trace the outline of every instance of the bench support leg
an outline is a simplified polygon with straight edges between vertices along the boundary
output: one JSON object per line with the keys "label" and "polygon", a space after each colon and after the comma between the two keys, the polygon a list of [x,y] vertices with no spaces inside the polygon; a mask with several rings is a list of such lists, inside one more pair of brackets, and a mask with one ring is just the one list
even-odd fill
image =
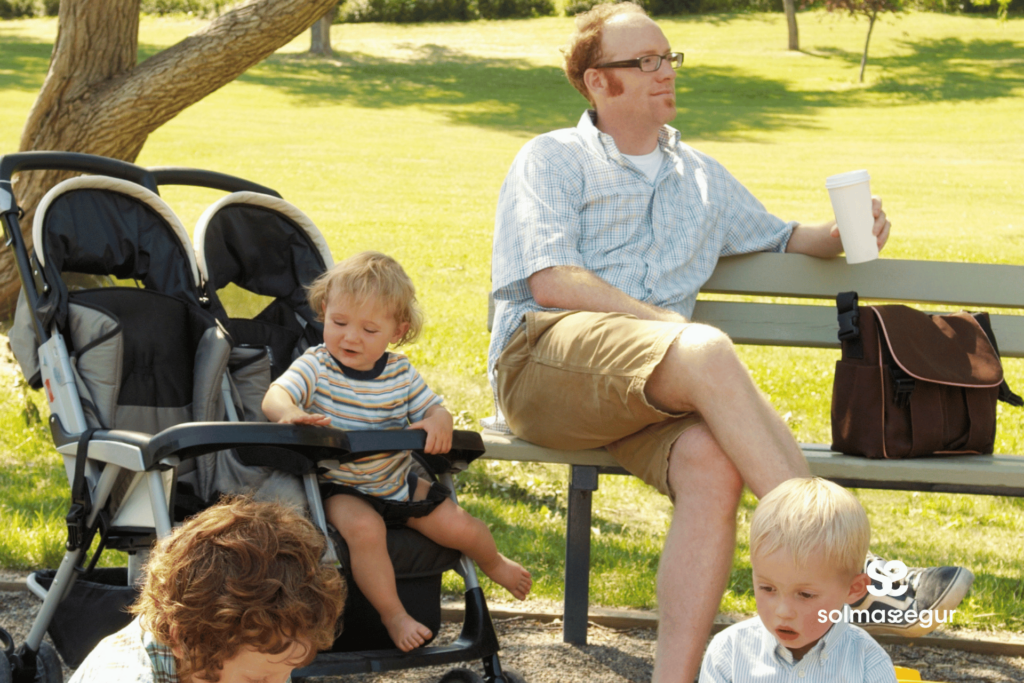
{"label": "bench support leg", "polygon": [[598,468],[593,466],[575,466],[571,466],[567,517],[566,557],[565,568],[565,596],[563,620],[563,643],[586,644],[587,638],[589,596],[590,538],[593,491],[598,489]]}

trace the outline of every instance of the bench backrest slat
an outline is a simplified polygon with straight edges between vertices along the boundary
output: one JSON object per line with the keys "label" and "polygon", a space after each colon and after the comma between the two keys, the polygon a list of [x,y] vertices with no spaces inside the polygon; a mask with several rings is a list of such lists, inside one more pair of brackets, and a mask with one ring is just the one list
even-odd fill
{"label": "bench backrest slat", "polygon": [[[835,307],[791,304],[734,302],[699,300],[694,312],[694,320],[712,325],[726,332],[736,344],[745,344],[830,348],[839,348],[837,315]],[[990,315],[1001,356],[1006,357],[1024,357],[1024,316]]]}
{"label": "bench backrest slat", "polygon": [[843,259],[822,259],[796,254],[758,253],[724,258],[719,261],[712,276],[702,289],[702,293],[714,293],[832,299],[841,291],[857,291],[862,299],[948,304],[970,309],[986,309],[995,307],[1024,308],[1024,266],[883,259],[849,266]]}
{"label": "bench backrest slat", "polygon": [[[951,312],[963,309],[975,311],[989,310],[1001,355],[1005,357],[1024,357],[1024,296],[1024,266],[880,259],[863,264],[849,265],[842,259],[822,259],[796,254],[756,253],[720,259],[711,278],[702,289],[694,313],[694,320],[712,325],[726,332],[736,343],[743,344],[838,348],[836,311],[834,306],[708,300],[708,294],[816,299],[834,301],[836,294],[845,291],[857,291],[862,300],[913,302],[932,312]],[[996,315],[997,309],[1017,309],[1017,315]],[[488,330],[493,316],[493,300],[489,299]]]}

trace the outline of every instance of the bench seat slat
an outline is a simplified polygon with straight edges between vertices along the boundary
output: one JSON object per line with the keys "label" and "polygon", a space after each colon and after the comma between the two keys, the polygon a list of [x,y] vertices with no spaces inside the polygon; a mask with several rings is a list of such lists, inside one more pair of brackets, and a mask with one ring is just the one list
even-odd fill
{"label": "bench seat slat", "polygon": [[951,304],[968,308],[1021,308],[1021,293],[1024,289],[1024,266],[883,259],[850,266],[840,259],[821,259],[799,254],[757,253],[720,259],[711,278],[701,289],[705,293],[742,294],[787,297],[833,299],[839,291],[857,291],[862,299]]}
{"label": "bench seat slat", "polygon": [[[825,444],[800,444],[813,474],[830,479],[855,482],[862,488],[898,488],[902,490],[948,490],[968,492],[986,492],[991,495],[1024,496],[1024,456],[1008,455],[978,456],[950,456],[894,460],[875,460],[835,453]],[[485,458],[499,460],[593,466],[612,470],[621,468],[605,449],[566,451],[544,448],[511,436],[484,432],[483,436],[486,449]]]}
{"label": "bench seat slat", "polygon": [[[736,344],[770,345],[827,348],[838,348],[838,325],[835,307],[797,304],[760,303],[698,300],[693,316],[693,320],[712,325],[726,332]],[[990,315],[992,326],[1002,357],[1024,357],[1024,316]]]}

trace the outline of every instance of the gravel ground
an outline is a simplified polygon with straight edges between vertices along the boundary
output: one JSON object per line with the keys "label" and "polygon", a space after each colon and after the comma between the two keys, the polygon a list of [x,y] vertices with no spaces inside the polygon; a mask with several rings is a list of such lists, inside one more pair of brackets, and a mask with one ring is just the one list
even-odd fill
{"label": "gravel ground", "polygon": [[[607,683],[638,683],[650,680],[656,634],[650,629],[617,630],[591,625],[586,646],[563,644],[560,621],[545,623],[522,617],[494,620],[502,648],[500,659],[503,666],[516,670],[530,683],[565,683],[570,682]],[[1024,657],[1008,657],[977,654],[944,648],[885,645],[895,664],[919,670],[925,680],[949,682],[1024,683]],[[0,591],[0,626],[11,632],[17,643],[23,642],[40,603],[32,594],[22,591]],[[433,683],[440,680],[450,666],[391,673],[311,679],[327,683]],[[1021,642],[1019,635],[1007,633],[975,633],[959,630],[955,634],[963,638],[981,638]],[[458,635],[459,624],[444,624],[438,642],[449,642]],[[25,574],[0,570],[0,582],[21,579]],[[532,601],[525,606],[536,611],[551,612],[556,605],[537,605]],[[465,665],[482,673],[479,663]],[[491,600],[492,610],[502,603]],[[65,680],[72,673],[65,669]]]}

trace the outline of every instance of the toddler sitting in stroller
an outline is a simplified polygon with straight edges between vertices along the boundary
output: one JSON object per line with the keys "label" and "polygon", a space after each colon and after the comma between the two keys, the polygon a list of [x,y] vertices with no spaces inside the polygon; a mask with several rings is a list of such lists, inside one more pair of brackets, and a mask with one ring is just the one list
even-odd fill
{"label": "toddler sitting in stroller", "polygon": [[[411,280],[394,258],[375,252],[364,252],[338,263],[312,283],[308,295],[311,308],[324,319],[324,343],[305,351],[271,386],[261,405],[268,419],[278,422],[329,426],[349,430],[422,428],[426,433],[426,453],[445,453],[452,445],[453,418],[403,354],[387,351],[389,345],[409,342],[419,333],[422,322]],[[422,645],[434,634],[406,612],[399,598],[385,538],[387,524],[404,523],[440,545],[458,550],[474,561],[485,574],[519,599],[524,599],[532,587],[531,573],[499,553],[488,527],[456,505],[445,486],[416,476],[410,451],[379,453],[331,468],[321,475],[321,492],[327,517],[349,546],[352,574],[358,587],[380,615],[395,646],[406,652]]]}

